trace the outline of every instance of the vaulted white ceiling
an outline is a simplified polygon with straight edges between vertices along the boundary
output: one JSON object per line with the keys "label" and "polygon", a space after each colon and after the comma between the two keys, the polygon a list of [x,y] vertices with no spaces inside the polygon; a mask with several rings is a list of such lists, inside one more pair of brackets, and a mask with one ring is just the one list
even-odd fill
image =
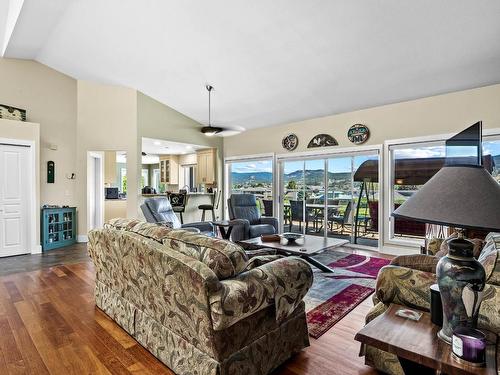
{"label": "vaulted white ceiling", "polygon": [[[255,128],[396,102],[500,82],[500,0],[380,0],[251,0],[25,0],[5,52],[6,57],[34,59],[74,77],[133,87],[202,123],[207,122],[207,94],[204,87],[207,82],[213,85],[213,121],[216,125]],[[20,0],[0,0],[4,4]]]}

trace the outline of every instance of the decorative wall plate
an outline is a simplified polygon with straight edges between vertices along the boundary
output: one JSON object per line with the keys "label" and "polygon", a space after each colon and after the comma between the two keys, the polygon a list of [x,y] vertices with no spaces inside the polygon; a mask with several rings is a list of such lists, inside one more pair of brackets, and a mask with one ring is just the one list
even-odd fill
{"label": "decorative wall plate", "polygon": [[282,147],[287,150],[290,151],[292,151],[296,149],[298,145],[298,138],[296,134],[291,133],[291,134],[286,135],[282,140]]}
{"label": "decorative wall plate", "polygon": [[360,124],[355,124],[349,128],[347,135],[349,140],[353,143],[356,144],[361,144],[367,141],[369,137],[370,133],[368,128],[366,125]]}
{"label": "decorative wall plate", "polygon": [[22,121],[26,121],[26,110],[0,104],[0,119],[5,119]]}
{"label": "decorative wall plate", "polygon": [[338,143],[331,135],[327,134],[319,134],[312,138],[307,147],[310,148],[325,147],[334,146],[338,145]]}

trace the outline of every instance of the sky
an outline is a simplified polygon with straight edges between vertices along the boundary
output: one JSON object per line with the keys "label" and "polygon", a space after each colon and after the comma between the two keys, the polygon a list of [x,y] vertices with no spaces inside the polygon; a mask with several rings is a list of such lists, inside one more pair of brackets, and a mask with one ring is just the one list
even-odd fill
{"label": "sky", "polygon": [[[434,146],[400,149],[394,151],[396,158],[416,158],[445,157],[445,148],[442,144],[441,146]],[[232,172],[243,173],[272,172],[272,160],[261,160],[259,161],[252,161],[232,163]],[[351,157],[340,157],[329,159],[328,171],[338,173],[351,172]],[[486,156],[488,154],[495,155],[500,155],[500,140],[494,141],[483,141],[483,152]],[[305,169],[312,170],[324,169],[324,158],[317,160],[306,160]],[[291,161],[285,163],[285,175],[303,168],[303,161]],[[373,155],[371,156],[354,156],[354,165],[355,169],[365,161],[369,159],[378,158]],[[462,149],[458,151],[454,151],[454,156],[460,154],[462,157],[465,151]]]}

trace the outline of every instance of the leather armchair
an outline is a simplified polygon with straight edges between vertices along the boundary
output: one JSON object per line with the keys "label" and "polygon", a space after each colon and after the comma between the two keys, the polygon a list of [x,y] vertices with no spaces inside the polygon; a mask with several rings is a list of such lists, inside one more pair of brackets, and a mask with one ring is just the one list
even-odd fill
{"label": "leather armchair", "polygon": [[263,234],[273,234],[278,233],[279,227],[278,221],[276,218],[268,217],[262,217],[258,207],[255,195],[251,194],[232,194],[228,201],[229,218],[234,225],[232,232],[231,239],[235,242],[257,237]]}
{"label": "leather armchair", "polygon": [[181,224],[174,211],[168,199],[163,197],[157,197],[153,198],[147,198],[141,206],[141,209],[147,222],[160,224],[163,223],[171,223],[173,229],[183,229],[198,233],[202,233],[208,235],[213,236],[214,232],[214,227],[212,223],[208,222],[196,222],[184,224]]}

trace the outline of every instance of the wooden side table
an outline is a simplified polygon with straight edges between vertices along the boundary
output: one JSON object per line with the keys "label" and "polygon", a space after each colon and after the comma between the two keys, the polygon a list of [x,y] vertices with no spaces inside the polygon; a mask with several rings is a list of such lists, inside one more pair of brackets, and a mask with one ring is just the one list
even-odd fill
{"label": "wooden side table", "polygon": [[212,221],[211,223],[217,227],[223,239],[228,240],[230,240],[231,233],[233,228],[234,224],[227,220],[222,220],[220,221]]}
{"label": "wooden side table", "polygon": [[405,307],[392,303],[387,311],[370,322],[356,334],[355,340],[393,354],[397,356],[406,375],[414,375],[435,374],[437,370],[449,375],[463,375],[467,374],[482,375],[497,375],[496,357],[497,341],[497,336],[490,332],[486,332],[488,343],[486,353],[486,367],[477,367],[455,360],[452,356],[451,346],[436,337],[440,327],[431,322],[429,313],[424,312],[419,321],[414,321],[395,315],[396,311]]}

